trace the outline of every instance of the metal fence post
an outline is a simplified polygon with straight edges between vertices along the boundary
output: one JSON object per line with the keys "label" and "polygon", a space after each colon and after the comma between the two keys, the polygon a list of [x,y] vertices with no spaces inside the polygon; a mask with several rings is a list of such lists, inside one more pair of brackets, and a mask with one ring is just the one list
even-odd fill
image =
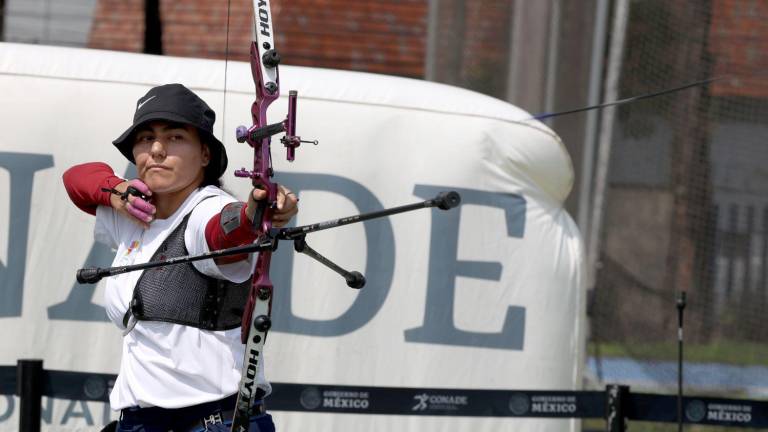
{"label": "metal fence post", "polygon": [[627,428],[626,423],[626,412],[627,398],[629,394],[629,386],[612,384],[606,386],[606,400],[607,404],[606,415],[606,428],[607,432],[625,432]]}
{"label": "metal fence post", "polygon": [[41,428],[41,410],[43,383],[43,360],[37,359],[21,359],[17,361],[17,387],[16,392],[20,399],[20,405],[19,432],[40,432]]}

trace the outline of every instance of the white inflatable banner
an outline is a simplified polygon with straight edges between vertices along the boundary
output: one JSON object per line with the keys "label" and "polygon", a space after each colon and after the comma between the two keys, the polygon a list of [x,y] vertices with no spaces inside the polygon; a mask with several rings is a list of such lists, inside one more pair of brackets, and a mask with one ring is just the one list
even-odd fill
{"label": "white inflatable banner", "polygon": [[[283,147],[274,139],[273,157],[277,180],[299,193],[300,201],[299,225],[421,201],[448,190],[461,192],[462,206],[450,211],[424,210],[312,234],[307,241],[315,249],[346,268],[363,272],[369,282],[360,292],[347,288],[342,278],[283,243],[273,261],[274,325],[266,346],[266,375],[274,382],[365,386],[461,389],[580,389],[584,352],[584,294],[582,245],[576,226],[562,207],[573,181],[572,165],[558,136],[524,112],[502,101],[458,88],[416,80],[350,72],[283,66],[280,77],[284,95],[270,108],[270,121],[279,121],[286,114],[288,89],[299,90],[297,134],[320,145],[302,144],[293,163],[286,162]],[[41,358],[46,369],[115,374],[119,368],[121,336],[102,310],[103,285],[79,285],[74,272],[84,266],[109,267],[113,252],[93,241],[94,218],[74,207],[60,182],[62,173],[72,165],[92,161],[106,161],[120,175],[131,177],[133,170],[111,143],[131,122],[136,100],[155,84],[183,82],[217,111],[216,134],[226,144],[231,166],[224,178],[225,187],[244,199],[250,184],[231,175],[233,169],[252,166],[252,149],[233,138],[236,126],[249,123],[254,88],[248,63],[229,62],[226,94],[223,62],[65,48],[0,44],[0,365],[14,366],[19,358]],[[546,431],[577,430],[577,421],[509,418],[390,415],[365,414],[367,403],[352,403],[359,413],[336,414],[272,411],[279,431],[382,431],[401,430]],[[43,399],[44,430],[95,430],[115,416],[104,403]],[[17,430],[19,398],[0,394],[0,431]],[[429,409],[430,397],[413,401],[413,410]],[[333,404],[337,395],[321,395],[323,403]]]}

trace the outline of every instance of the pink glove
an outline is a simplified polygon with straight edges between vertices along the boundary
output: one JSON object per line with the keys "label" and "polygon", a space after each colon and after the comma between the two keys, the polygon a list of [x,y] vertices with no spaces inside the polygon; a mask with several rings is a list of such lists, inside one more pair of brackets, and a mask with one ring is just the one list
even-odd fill
{"label": "pink glove", "polygon": [[151,197],[152,193],[148,186],[138,179],[133,179],[128,182],[128,188],[132,187],[148,198],[146,200],[139,196],[129,195],[125,208],[128,213],[140,221],[148,223],[152,221],[156,210],[154,205],[147,201]]}

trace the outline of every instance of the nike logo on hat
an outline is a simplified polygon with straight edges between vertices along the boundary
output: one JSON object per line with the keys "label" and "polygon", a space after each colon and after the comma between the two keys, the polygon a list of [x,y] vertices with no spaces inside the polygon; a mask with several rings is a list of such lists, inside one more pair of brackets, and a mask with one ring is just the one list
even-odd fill
{"label": "nike logo on hat", "polygon": [[140,102],[137,106],[136,112],[137,111],[139,111],[142,107],[144,105],[148,102],[156,97],[156,95],[154,95],[144,101]]}

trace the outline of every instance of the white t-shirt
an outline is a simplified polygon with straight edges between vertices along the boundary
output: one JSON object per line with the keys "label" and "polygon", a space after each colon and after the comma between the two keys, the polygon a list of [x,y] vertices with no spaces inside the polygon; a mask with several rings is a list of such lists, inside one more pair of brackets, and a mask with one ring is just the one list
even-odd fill
{"label": "white t-shirt", "polygon": [[[133,406],[175,408],[190,406],[224,398],[237,392],[244,358],[244,346],[240,341],[240,328],[222,331],[211,331],[170,323],[150,321],[141,321],[123,338],[122,359],[119,373],[110,397],[111,409],[117,410]],[[172,216],[163,220],[153,220],[148,231],[117,213],[110,207],[99,206],[96,213],[95,239],[117,250],[112,266],[121,266],[147,262],[166,238],[182,221],[185,215],[192,211],[185,233],[185,244],[191,256],[209,251],[205,235],[206,223],[227,204],[237,200],[217,187],[207,186],[192,193]],[[111,321],[124,331],[123,318],[128,309],[135,286],[142,272],[136,271],[106,278],[105,305],[107,314]],[[250,277],[254,265],[252,260],[217,266],[212,259],[192,262],[196,269],[206,275],[241,283]],[[258,386],[269,393],[271,388],[264,375],[264,367],[259,369]]]}

